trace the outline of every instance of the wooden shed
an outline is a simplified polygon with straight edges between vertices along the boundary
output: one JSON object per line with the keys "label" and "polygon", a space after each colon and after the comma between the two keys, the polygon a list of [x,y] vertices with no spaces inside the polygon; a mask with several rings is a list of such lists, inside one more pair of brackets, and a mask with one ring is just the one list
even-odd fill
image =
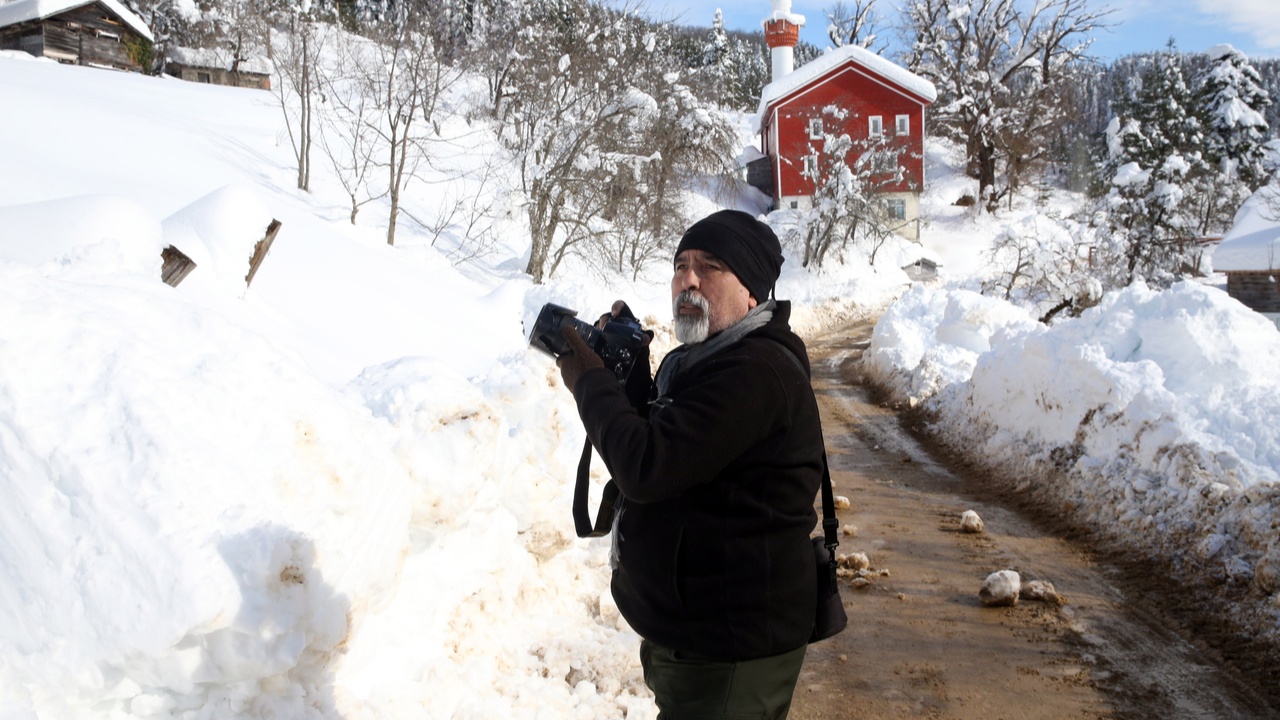
{"label": "wooden shed", "polygon": [[1280,327],[1280,190],[1267,186],[1256,192],[1241,209],[1234,225],[1213,250],[1212,263],[1214,271],[1226,275],[1226,289],[1229,295],[1252,309],[1269,317]]}
{"label": "wooden shed", "polygon": [[167,74],[188,81],[246,88],[270,90],[270,68],[267,61],[259,59],[239,60],[231,58],[229,54],[219,49],[173,48],[170,52],[163,71]]}
{"label": "wooden shed", "polygon": [[118,0],[15,0],[0,6],[0,49],[22,50],[38,57],[47,57],[65,63],[134,71],[147,71],[154,41],[151,31],[143,21]]}

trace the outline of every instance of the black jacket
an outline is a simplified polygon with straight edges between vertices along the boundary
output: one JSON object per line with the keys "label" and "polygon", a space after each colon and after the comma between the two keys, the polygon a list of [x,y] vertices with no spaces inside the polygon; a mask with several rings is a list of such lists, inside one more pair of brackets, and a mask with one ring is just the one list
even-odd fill
{"label": "black jacket", "polygon": [[[823,444],[817,404],[808,379],[808,359],[803,342],[788,327],[790,304],[780,301],[769,323],[676,376],[668,392],[669,405],[652,407],[647,421],[635,411],[609,370],[585,372],[573,390],[587,434],[608,467],[625,500],[615,528],[621,559],[613,574],[612,591],[621,613],[640,635],[660,645],[726,660],[746,660],[788,652],[806,644],[813,626],[816,578],[810,534],[818,519],[813,505],[822,477]],[[805,366],[802,371],[785,347]]]}

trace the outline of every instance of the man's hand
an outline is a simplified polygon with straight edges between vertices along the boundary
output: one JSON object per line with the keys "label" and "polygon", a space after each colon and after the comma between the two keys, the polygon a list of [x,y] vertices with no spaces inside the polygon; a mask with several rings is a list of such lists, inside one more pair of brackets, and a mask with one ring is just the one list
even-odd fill
{"label": "man's hand", "polygon": [[568,389],[572,392],[579,378],[588,370],[605,367],[603,361],[586,343],[578,332],[572,327],[566,325],[561,332],[571,351],[557,358],[557,365],[561,371],[563,381]]}

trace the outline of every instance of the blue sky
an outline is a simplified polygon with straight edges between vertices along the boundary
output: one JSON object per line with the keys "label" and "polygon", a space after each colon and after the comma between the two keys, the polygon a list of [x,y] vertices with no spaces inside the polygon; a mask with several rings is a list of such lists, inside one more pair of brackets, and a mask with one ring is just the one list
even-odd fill
{"label": "blue sky", "polygon": [[[1171,36],[1181,50],[1199,52],[1221,43],[1229,43],[1252,57],[1280,57],[1280,0],[1119,0],[1110,3],[1094,2],[1091,7],[1112,9],[1109,19],[1115,26],[1096,35],[1092,53],[1103,59],[1111,59],[1124,54],[1162,48]],[[730,29],[758,30],[761,20],[771,12],[770,0],[648,0],[646,14],[657,19],[681,18],[682,24],[710,27],[716,8],[723,8],[726,24]],[[825,31],[827,23],[824,9],[834,5],[834,0],[793,0],[792,12],[805,16],[807,21],[801,35],[806,41],[822,47],[828,44]],[[896,20],[896,3],[891,0],[880,0],[877,6],[883,17]],[[881,34],[896,43],[898,34],[882,21]]]}

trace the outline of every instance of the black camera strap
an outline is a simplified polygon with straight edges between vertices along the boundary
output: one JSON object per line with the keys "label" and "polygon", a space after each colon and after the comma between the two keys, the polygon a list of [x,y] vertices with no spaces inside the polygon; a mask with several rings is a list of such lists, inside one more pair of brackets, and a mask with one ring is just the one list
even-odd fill
{"label": "black camera strap", "polygon": [[589,471],[592,452],[592,447],[589,437],[585,442],[579,464],[572,509],[576,533],[579,538],[602,537],[609,534],[612,526],[615,504],[620,492],[616,484],[611,479],[606,483],[594,525],[591,521],[588,509]]}

